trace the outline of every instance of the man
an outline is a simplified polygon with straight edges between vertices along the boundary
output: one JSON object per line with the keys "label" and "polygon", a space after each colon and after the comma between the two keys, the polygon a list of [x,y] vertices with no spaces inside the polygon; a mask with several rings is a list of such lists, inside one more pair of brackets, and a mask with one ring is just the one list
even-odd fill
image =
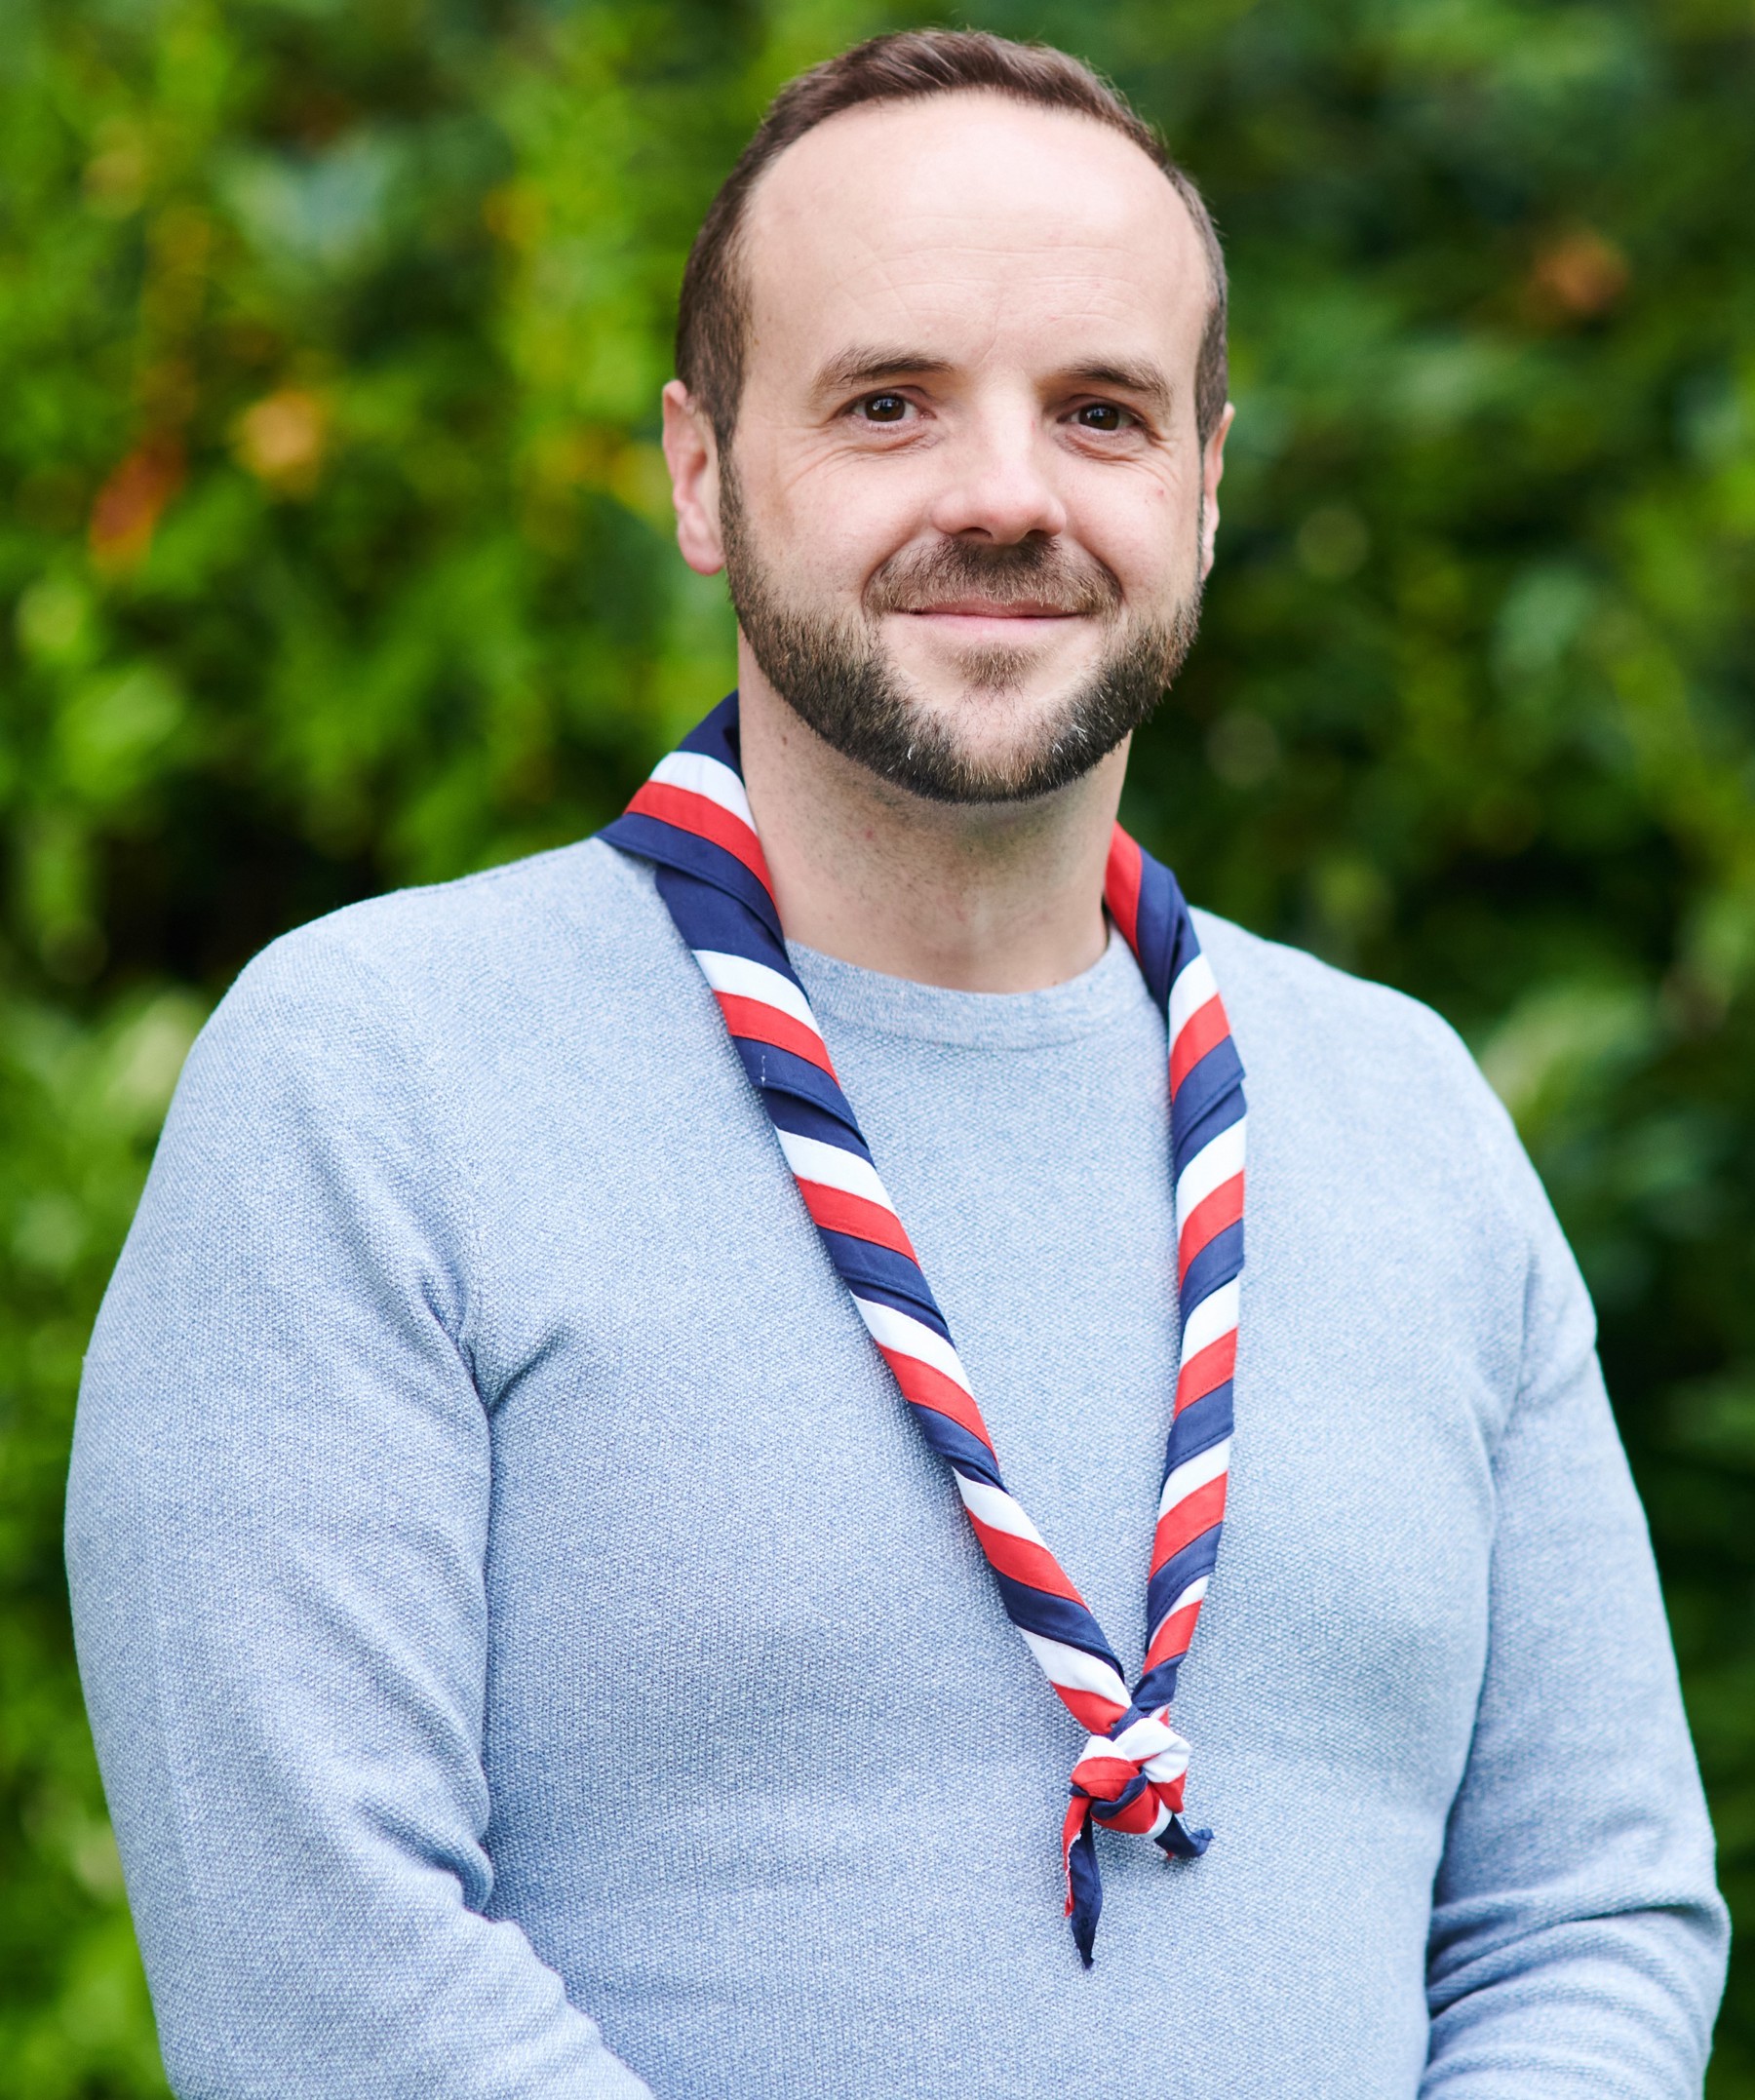
{"label": "man", "polygon": [[244,974],[193,1055],[90,1356],[68,1517],[82,1662],[173,2081],[183,2095],[904,2096],[1681,2096],[1698,2089],[1725,1945],[1706,1825],[1645,1534],[1601,1387],[1583,1286],[1508,1126],[1452,1034],[1422,1008],[1200,914],[1112,828],[1129,740],[1187,652],[1212,554],[1226,428],[1223,263],[1197,196],[1112,96],[1070,59],[979,36],[908,34],[860,48],[787,90],[714,206],[690,262],[664,427],[684,559],[730,580],[741,683],[602,841],[344,913],[281,941]]}

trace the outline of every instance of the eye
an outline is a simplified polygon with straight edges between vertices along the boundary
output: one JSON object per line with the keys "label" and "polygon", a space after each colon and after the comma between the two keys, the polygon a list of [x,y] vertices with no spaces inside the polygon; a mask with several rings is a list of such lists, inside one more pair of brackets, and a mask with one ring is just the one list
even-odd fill
{"label": "eye", "polygon": [[1118,433],[1134,420],[1127,410],[1112,403],[1091,403],[1075,411],[1073,420],[1080,427],[1102,433]]}
{"label": "eye", "polygon": [[867,421],[893,425],[904,418],[910,406],[907,398],[895,393],[880,393],[866,398],[859,404],[860,411]]}

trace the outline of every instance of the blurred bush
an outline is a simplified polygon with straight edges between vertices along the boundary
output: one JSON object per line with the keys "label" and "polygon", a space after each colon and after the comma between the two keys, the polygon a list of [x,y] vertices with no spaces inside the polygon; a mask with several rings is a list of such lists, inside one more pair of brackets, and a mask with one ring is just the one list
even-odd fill
{"label": "blurred bush", "polygon": [[[839,0],[11,0],[0,38],[0,794],[8,849],[0,972],[0,2057],[20,2100],[163,2090],[72,1667],[58,1553],[59,1489],[80,1351],[184,1048],[232,972],[284,926],[391,883],[436,878],[580,835],[613,812],[646,764],[729,681],[728,616],[672,553],[654,412],[682,256],[704,203],[777,81],[852,37],[925,15]],[[1175,698],[1140,745],[1128,813],[1204,902],[1432,999],[1470,1035],[1546,1174],[1599,1298],[1611,1381],[1653,1518],[1734,1902],[1755,1918],[1755,27],[1744,0],[1114,0],[994,4],[968,11],[985,26],[1061,41],[1111,70],[1163,125],[1215,202],[1234,270],[1236,428],[1205,638]],[[1711,2090],[1755,2096],[1755,1979],[1735,1978]]]}

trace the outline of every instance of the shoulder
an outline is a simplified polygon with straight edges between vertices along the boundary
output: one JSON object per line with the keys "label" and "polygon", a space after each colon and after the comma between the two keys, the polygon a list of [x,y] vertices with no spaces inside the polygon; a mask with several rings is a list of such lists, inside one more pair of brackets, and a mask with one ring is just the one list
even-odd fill
{"label": "shoulder", "polygon": [[1266,1258],[1306,1266],[1311,1234],[1345,1259],[1342,1273],[1424,1307],[1436,1331],[1459,1307],[1471,1310],[1496,1389],[1506,1398],[1549,1365],[1569,1366],[1591,1342],[1589,1300],[1541,1185],[1507,1113],[1454,1028],[1422,1002],[1197,911],[1194,923],[1228,1009],[1245,1071],[1253,1207]]}
{"label": "shoulder", "polygon": [[644,914],[665,916],[645,871],[593,840],[444,884],[399,891],[315,919],[273,942],[246,967],[199,1034],[176,1087],[154,1171],[161,1200],[178,1177],[201,1188],[278,1186],[296,1176],[295,1162],[321,1156],[332,1184],[380,1186],[404,1199],[462,1215],[479,1163],[547,1063],[564,1062],[582,1030],[632,1006],[634,993],[605,988],[616,973],[635,988],[650,949],[627,931]]}
{"label": "shoulder", "polygon": [[1296,949],[1261,938],[1211,914],[1196,911],[1193,919],[1226,1003],[1245,1071],[1253,1127],[1264,1121],[1299,1158],[1356,1173],[1361,1201],[1372,1186],[1395,1190],[1489,1227],[1518,1219],[1528,1225],[1547,1210],[1544,1198],[1508,1115],[1455,1029],[1428,1006],[1389,987],[1351,975]]}
{"label": "shoulder", "polygon": [[240,1107],[252,1099],[298,1092],[325,1118],[343,1105],[401,1103],[410,1113],[455,1090],[468,1067],[489,1067],[517,1039],[556,1040],[588,1017],[634,1006],[656,941],[670,937],[669,922],[647,870],[595,839],[445,883],[393,892],[308,922],[274,941],[246,966],[210,1020],[191,1054],[178,1096],[226,1094]]}
{"label": "shoulder", "polygon": [[1297,1066],[1351,1091],[1354,1085],[1449,1098],[1497,1124],[1509,1124],[1459,1032],[1432,1008],[1391,987],[1347,973],[1299,949],[1260,937],[1213,914],[1195,909],[1192,917],[1224,997],[1241,1055],[1271,1067]]}
{"label": "shoulder", "polygon": [[669,927],[647,870],[594,838],[449,881],[395,891],[309,921],[269,944],[243,971],[214,1018],[233,1030],[305,1026],[316,1017],[355,1012],[376,1031],[449,1034],[454,1029],[509,1023],[564,987],[568,997],[641,945],[629,935]]}
{"label": "shoulder", "polygon": [[443,986],[459,992],[502,990],[521,978],[534,979],[561,957],[575,971],[581,958],[625,934],[633,921],[649,916],[656,903],[648,872],[596,839],[589,839],[446,882],[394,891],[312,920],[276,940],[245,969],[237,990],[368,980],[417,1002]]}

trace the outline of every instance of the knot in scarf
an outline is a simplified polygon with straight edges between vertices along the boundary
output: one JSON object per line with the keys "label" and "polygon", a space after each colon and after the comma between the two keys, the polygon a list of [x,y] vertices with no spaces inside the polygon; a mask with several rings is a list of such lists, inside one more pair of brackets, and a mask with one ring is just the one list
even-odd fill
{"label": "knot in scarf", "polygon": [[1067,1907],[1081,1956],[1089,1963],[1102,1900],[1090,1837],[1091,1824],[1154,1841],[1171,1858],[1198,1858],[1211,1841],[1211,1831],[1187,1826],[1182,1815],[1190,1747],[1172,1726],[1167,1705],[1131,1721],[1124,1718],[1109,1735],[1090,1734],[1072,1774],[1071,1799],[1063,1838],[1068,1879]]}

